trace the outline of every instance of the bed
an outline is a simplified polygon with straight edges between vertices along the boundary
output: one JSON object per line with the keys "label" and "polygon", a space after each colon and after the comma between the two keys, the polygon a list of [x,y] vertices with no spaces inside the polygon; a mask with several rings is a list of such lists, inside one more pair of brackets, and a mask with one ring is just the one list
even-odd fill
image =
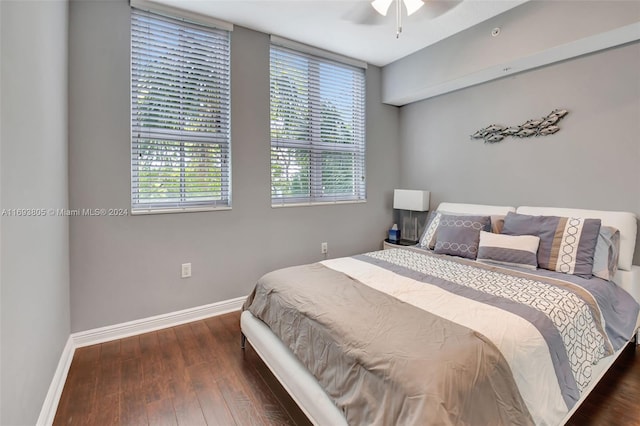
{"label": "bed", "polygon": [[[636,219],[633,213],[534,207],[514,207],[443,203],[436,210],[443,223],[429,226],[437,235],[423,235],[420,247],[386,250],[274,271],[262,277],[244,307],[241,317],[242,334],[313,423],[320,425],[361,424],[564,424],[634,336],[639,326],[640,268],[632,265],[636,236]],[[556,270],[529,267],[526,263],[492,261],[493,245],[480,243],[476,254],[467,258],[447,254],[452,245],[447,243],[445,225],[455,219],[460,223],[474,223],[475,217],[490,218],[490,223],[482,223],[481,238],[494,238],[493,221],[504,220],[504,241],[532,244],[535,239],[518,229],[532,219],[554,217],[583,218],[582,222],[567,221],[566,230],[579,229],[585,240],[589,229],[615,229],[618,249],[614,267],[609,266],[610,280],[578,274],[586,267],[578,259],[568,267],[558,256]],[[546,236],[540,233],[536,247],[525,254],[539,262]],[[453,252],[465,245],[456,239]],[[561,244],[558,252],[570,251]],[[516,254],[526,253],[517,246]]]}

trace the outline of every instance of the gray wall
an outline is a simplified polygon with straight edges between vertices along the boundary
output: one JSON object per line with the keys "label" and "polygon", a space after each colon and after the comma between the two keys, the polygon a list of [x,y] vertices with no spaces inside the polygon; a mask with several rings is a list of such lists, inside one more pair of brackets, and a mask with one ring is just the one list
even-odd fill
{"label": "gray wall", "polygon": [[[0,5],[1,25],[1,203],[3,209],[20,208],[65,208],[68,200],[67,150],[67,3],[62,1],[41,1],[33,2],[1,1]],[[68,224],[67,218],[50,215],[45,217],[1,217],[1,275],[1,405],[0,425],[35,425],[62,352],[70,334]]]}
{"label": "gray wall", "polygon": [[[606,40],[619,39],[611,31],[640,22],[640,1],[600,1],[530,1],[388,65],[383,68],[383,101],[397,106],[429,97],[433,93],[440,94],[443,90],[468,86],[474,83],[504,76],[506,67],[509,73],[520,71],[554,60],[575,56],[577,50],[581,54],[587,51],[578,41],[589,39],[589,49],[616,44],[606,44]],[[498,27],[502,30],[498,37],[491,37],[491,30]],[[638,28],[631,32],[638,38]],[[594,35],[602,37],[595,41]]]}
{"label": "gray wall", "polygon": [[[640,43],[633,43],[498,80],[412,104],[401,108],[401,157],[403,186],[423,187],[431,191],[431,207],[442,201],[514,205],[533,205],[631,211],[640,216],[640,90]],[[551,136],[519,139],[509,138],[495,144],[485,144],[480,140],[470,140],[469,135],[491,124],[514,125],[548,114],[555,108],[567,108],[570,112],[559,124],[562,130]],[[640,249],[636,248],[635,264],[640,264]]]}
{"label": "gray wall", "polygon": [[[269,158],[269,35],[237,27],[232,34],[232,131],[233,209],[229,211],[118,217],[71,217],[71,331],[80,331],[229,299],[248,294],[259,276],[274,268],[320,260],[320,242],[328,241],[330,258],[378,249],[392,220],[392,191],[399,182],[399,112],[397,108],[380,104],[380,70],[372,66],[367,71],[367,160],[368,194],[366,203],[309,207],[271,208]],[[129,8],[125,0],[114,2],[70,2],[70,208],[128,208],[130,204],[129,65]],[[180,263],[192,262],[193,278],[179,279]]]}

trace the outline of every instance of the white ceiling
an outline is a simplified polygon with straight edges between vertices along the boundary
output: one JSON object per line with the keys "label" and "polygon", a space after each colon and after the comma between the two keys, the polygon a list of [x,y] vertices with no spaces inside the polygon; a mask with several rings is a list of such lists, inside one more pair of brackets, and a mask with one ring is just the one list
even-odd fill
{"label": "white ceiling", "polygon": [[425,6],[409,18],[403,10],[403,32],[397,40],[395,10],[393,5],[386,17],[377,15],[367,0],[151,0],[156,2],[212,17],[269,34],[276,35],[380,66],[385,65],[517,6],[529,0],[425,0]]}

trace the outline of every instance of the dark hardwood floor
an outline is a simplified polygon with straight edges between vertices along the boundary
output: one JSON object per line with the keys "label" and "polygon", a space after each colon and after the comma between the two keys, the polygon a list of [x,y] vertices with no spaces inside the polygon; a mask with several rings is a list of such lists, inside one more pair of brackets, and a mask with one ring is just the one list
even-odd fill
{"label": "dark hardwood floor", "polygon": [[[306,425],[310,423],[248,344],[245,352],[240,349],[239,313],[236,312],[154,332],[83,348],[76,350],[55,418],[54,425],[253,425]],[[630,344],[613,367],[613,374],[608,375],[570,421],[570,425],[640,425],[640,350]]]}

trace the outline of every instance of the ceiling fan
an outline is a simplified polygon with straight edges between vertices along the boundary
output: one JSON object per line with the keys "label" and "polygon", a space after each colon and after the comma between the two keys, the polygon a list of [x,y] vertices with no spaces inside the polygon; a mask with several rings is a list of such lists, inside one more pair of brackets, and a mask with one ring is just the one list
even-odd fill
{"label": "ceiling fan", "polygon": [[407,16],[411,15],[423,6],[424,4],[422,0],[403,0],[402,2],[398,0],[373,0],[370,5],[379,13],[384,16],[386,16],[392,3],[395,1],[396,5],[396,12],[401,8],[401,3],[405,3],[404,4],[407,10]]}
{"label": "ceiling fan", "polygon": [[395,9],[396,25],[396,38],[398,38],[402,32],[402,19],[406,10],[406,17],[413,16],[418,16],[429,19],[434,18],[446,12],[454,7],[462,1],[460,0],[373,0],[362,4],[345,16],[345,19],[363,25],[378,25],[383,24],[386,20],[385,18],[391,9]]}
{"label": "ceiling fan", "polygon": [[423,0],[372,0],[371,6],[379,13],[384,16],[386,16],[392,3],[395,2],[396,10],[396,38],[399,38],[400,34],[402,31],[402,4],[403,2],[407,10],[407,16],[410,16],[424,5]]}

